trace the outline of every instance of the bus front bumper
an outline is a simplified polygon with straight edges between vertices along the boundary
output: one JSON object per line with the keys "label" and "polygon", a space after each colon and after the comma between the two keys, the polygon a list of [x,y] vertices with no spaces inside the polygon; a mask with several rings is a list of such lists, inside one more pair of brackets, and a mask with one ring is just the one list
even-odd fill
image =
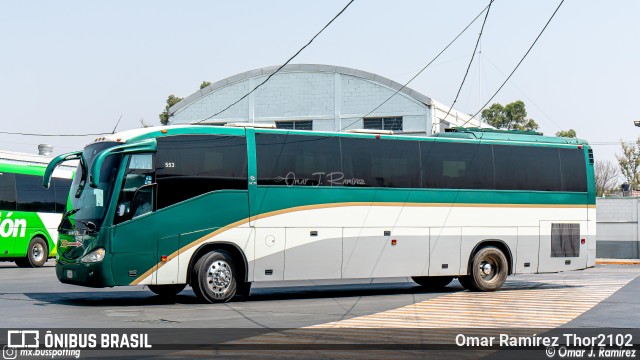
{"label": "bus front bumper", "polygon": [[99,288],[106,287],[111,287],[116,286],[111,273],[110,258],[106,257],[101,262],[95,263],[72,263],[59,259],[56,264],[56,274],[59,280],[63,283],[78,285],[82,286]]}

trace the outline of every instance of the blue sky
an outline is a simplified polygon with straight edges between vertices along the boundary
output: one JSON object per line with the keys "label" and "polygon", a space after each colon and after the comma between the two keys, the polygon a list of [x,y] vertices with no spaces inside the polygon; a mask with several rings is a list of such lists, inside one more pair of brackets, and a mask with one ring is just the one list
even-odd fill
{"label": "blue sky", "polygon": [[[19,132],[76,133],[111,131],[121,113],[120,130],[138,127],[139,118],[156,125],[168,94],[187,96],[204,80],[215,81],[247,70],[283,63],[345,5],[347,1],[159,1],[113,2],[61,1],[28,1],[4,2],[0,17],[0,104],[3,130]],[[614,142],[635,140],[640,132],[632,123],[640,118],[639,100],[640,28],[637,23],[640,5],[636,0],[607,2],[567,0],[528,58],[494,101],[504,103],[520,99],[526,103],[529,114],[547,135],[562,129],[574,128],[579,136],[593,142],[597,159],[613,159],[620,146]],[[341,65],[376,73],[400,82],[408,80],[486,5],[486,1],[396,1],[358,0],[293,62]],[[482,53],[474,63],[456,108],[469,113],[475,113],[513,68],[556,7],[558,1],[494,1],[482,39]],[[409,86],[447,105],[452,102],[472,52],[481,21],[477,22],[441,59]],[[1,150],[33,152],[37,143],[53,143],[56,153],[79,149],[93,138],[43,138],[0,135]]]}

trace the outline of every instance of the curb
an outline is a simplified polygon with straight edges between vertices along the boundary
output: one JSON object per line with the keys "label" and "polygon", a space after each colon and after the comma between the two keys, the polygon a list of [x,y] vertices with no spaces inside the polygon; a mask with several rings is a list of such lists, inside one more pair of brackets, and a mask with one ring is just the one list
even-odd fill
{"label": "curb", "polygon": [[596,259],[596,264],[605,265],[640,265],[640,259]]}

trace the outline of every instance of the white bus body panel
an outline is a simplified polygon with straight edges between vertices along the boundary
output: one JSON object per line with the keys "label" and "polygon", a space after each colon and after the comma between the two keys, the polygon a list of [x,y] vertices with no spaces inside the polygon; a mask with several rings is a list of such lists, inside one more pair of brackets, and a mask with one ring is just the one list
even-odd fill
{"label": "white bus body panel", "polygon": [[284,260],[284,280],[304,280],[327,279],[338,279],[341,277],[342,265],[342,228],[286,228],[286,246]]}

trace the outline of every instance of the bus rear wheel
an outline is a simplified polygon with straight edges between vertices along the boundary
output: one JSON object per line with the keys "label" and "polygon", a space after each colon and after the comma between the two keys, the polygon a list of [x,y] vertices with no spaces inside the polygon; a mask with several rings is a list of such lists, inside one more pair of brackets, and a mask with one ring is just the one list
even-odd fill
{"label": "bus rear wheel", "polygon": [[422,286],[429,289],[440,289],[446,287],[453,279],[453,277],[447,276],[435,276],[431,277],[423,276],[418,277],[412,277],[413,281]]}
{"label": "bus rear wheel", "polygon": [[39,237],[34,237],[30,242],[27,249],[27,253],[26,257],[18,259],[15,262],[18,267],[26,268],[31,267],[42,267],[47,260],[49,251],[48,249],[47,242],[43,238]]}
{"label": "bus rear wheel", "polygon": [[227,253],[223,251],[213,251],[201,256],[192,268],[191,279],[191,285],[194,292],[200,299],[210,303],[221,303],[229,301],[235,294],[237,289],[236,270],[233,258]]}
{"label": "bus rear wheel", "polygon": [[186,286],[186,284],[169,284],[165,285],[148,285],[149,290],[158,295],[164,297],[171,297],[175,296],[183,290]]}
{"label": "bus rear wheel", "polygon": [[492,246],[488,246],[480,249],[475,253],[471,262],[471,269],[470,274],[466,276],[462,276],[458,279],[462,286],[471,291],[480,291],[489,292],[499,290],[506,280],[508,273],[508,263],[506,257],[502,251],[497,248]]}

